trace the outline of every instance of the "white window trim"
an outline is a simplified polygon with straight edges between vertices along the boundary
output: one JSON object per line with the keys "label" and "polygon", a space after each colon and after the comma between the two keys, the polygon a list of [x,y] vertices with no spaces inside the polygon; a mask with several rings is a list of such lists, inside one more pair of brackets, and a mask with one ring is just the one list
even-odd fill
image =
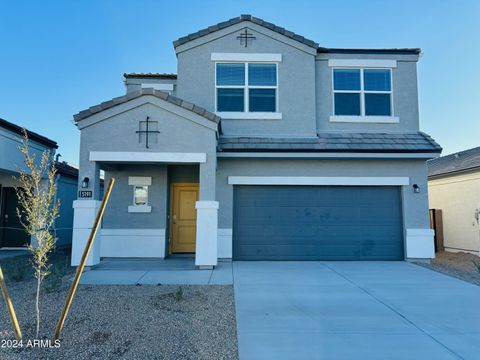
{"label": "white window trim", "polygon": [[211,53],[211,60],[214,61],[240,62],[282,62],[282,54],[268,53]]}
{"label": "white window trim", "polygon": [[[391,68],[379,67],[370,67],[366,70],[390,70],[390,91],[380,91],[364,90],[364,68],[356,67],[350,67],[346,68],[340,67],[332,67],[332,95],[332,109],[333,115],[330,116],[330,122],[367,123],[399,123],[399,117],[395,116],[394,106],[393,81],[393,74]],[[335,115],[335,93],[356,93],[360,94],[360,116],[354,115],[353,116],[347,115]],[[390,94],[390,105],[391,115],[387,116],[365,115],[365,94]],[[346,70],[344,69],[360,70],[360,90],[335,90],[334,85],[334,71],[337,70]]]}
{"label": "white window trim", "polygon": [[307,177],[286,177],[276,176],[272,177],[266,176],[228,176],[228,184],[233,185],[305,185],[350,186],[397,186],[410,185],[409,177]]}
{"label": "white window trim", "polygon": [[395,116],[355,116],[333,115],[329,118],[330,122],[353,123],[383,123],[390,124],[399,123],[399,117]]}
{"label": "white window trim", "polygon": [[397,60],[377,59],[328,59],[328,67],[345,67],[349,68],[353,67],[362,68],[360,67],[367,68],[397,68]]}
{"label": "white window trim", "polygon": [[216,112],[216,114],[224,119],[234,119],[239,120],[243,119],[248,120],[252,119],[271,120],[282,120],[282,113],[274,112]]}
{"label": "white window trim", "polygon": [[151,206],[145,205],[130,205],[132,206],[128,206],[128,212],[131,213],[151,213]]}
{"label": "white window trim", "polygon": [[128,185],[147,186],[151,186],[152,182],[152,178],[150,177],[128,177]]}
{"label": "white window trim", "polygon": [[[216,114],[226,119],[282,119],[282,113],[278,112],[279,106],[279,93],[278,70],[278,62],[270,61],[244,61],[233,60],[229,61],[215,61],[214,77],[215,89],[214,88],[215,109],[217,110],[218,103],[217,93],[217,89],[221,88],[234,89],[244,89],[244,112],[224,112],[216,111]],[[276,86],[250,86],[248,82],[248,65],[253,63],[265,63],[274,64],[276,67]],[[226,63],[240,63],[244,64],[245,69],[244,73],[245,77],[244,85],[239,86],[237,85],[217,85],[217,64],[224,64]],[[249,111],[249,89],[275,89],[275,112],[253,112]]]}

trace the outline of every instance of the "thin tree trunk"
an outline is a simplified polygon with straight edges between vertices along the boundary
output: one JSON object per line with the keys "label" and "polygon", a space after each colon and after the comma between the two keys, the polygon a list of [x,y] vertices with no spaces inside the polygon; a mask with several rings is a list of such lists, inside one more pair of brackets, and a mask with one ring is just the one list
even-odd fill
{"label": "thin tree trunk", "polygon": [[39,336],[40,320],[40,315],[39,300],[40,290],[41,280],[41,276],[40,271],[37,271],[37,282],[36,301],[36,336],[37,340]]}

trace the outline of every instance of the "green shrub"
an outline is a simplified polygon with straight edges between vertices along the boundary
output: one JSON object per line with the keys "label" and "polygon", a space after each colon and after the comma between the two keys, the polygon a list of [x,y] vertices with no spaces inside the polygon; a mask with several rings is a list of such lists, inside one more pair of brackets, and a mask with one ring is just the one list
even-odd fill
{"label": "green shrub", "polygon": [[57,292],[61,290],[63,283],[63,277],[67,274],[66,262],[61,262],[50,267],[50,273],[45,277],[44,284],[45,289],[47,293]]}
{"label": "green shrub", "polygon": [[30,269],[29,264],[27,259],[23,257],[18,257],[10,259],[1,265],[4,271],[6,278],[14,282],[20,282],[26,279],[28,270]]}
{"label": "green shrub", "polygon": [[175,293],[174,296],[174,297],[176,301],[180,301],[183,300],[184,296],[184,293],[182,287],[178,287],[178,288]]}

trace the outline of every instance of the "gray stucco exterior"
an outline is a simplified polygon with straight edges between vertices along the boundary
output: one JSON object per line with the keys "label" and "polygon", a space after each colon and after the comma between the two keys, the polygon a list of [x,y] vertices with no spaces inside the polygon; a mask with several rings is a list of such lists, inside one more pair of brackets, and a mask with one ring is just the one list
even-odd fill
{"label": "gray stucco exterior", "polygon": [[[229,178],[238,176],[246,185],[261,178],[272,186],[287,181],[300,184],[306,179],[320,186],[366,185],[398,187],[406,258],[431,258],[427,191],[426,160],[437,156],[441,149],[428,135],[419,132],[419,112],[416,65],[419,57],[419,49],[364,50],[327,49],[284,29],[248,16],[242,16],[179,39],[174,44],[178,62],[178,74],[126,74],[127,95],[90,108],[75,115],[76,124],[81,131],[79,190],[83,177],[90,177],[94,200],[99,200],[100,169],[105,170],[105,181],[114,176],[117,182],[104,218],[103,229],[107,230],[110,255],[117,240],[125,246],[136,246],[129,230],[150,232],[152,243],[159,236],[165,236],[164,248],[168,251],[171,186],[175,182],[198,183],[200,190],[196,235],[202,237],[215,258],[232,256],[232,229],[234,222],[234,183]],[[238,115],[236,119],[216,116],[215,62],[212,53],[241,61],[248,55],[254,63],[271,54],[276,56],[278,82],[277,99],[279,117],[267,119],[260,114]],[[366,121],[336,122],[330,119],[333,113],[332,67],[328,60],[347,60],[352,64],[392,64],[392,97],[394,122]],[[150,213],[128,213],[133,195],[128,177],[150,177],[149,197]],[[137,132],[140,125],[148,117],[159,133],[151,134],[149,148]],[[150,84],[167,84],[174,83],[174,98],[148,88]],[[246,46],[237,38],[245,29],[256,37]],[[420,191],[413,192],[412,184],[417,184]],[[197,259],[204,250],[197,247]],[[152,253],[160,254],[158,247]],[[166,233],[158,236],[157,230]]]}

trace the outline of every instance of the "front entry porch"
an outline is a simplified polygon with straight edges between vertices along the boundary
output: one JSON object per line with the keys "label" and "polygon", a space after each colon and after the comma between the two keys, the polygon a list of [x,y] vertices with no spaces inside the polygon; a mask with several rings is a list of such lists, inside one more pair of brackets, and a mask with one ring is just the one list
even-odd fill
{"label": "front entry porch", "polygon": [[[171,154],[139,153],[136,158],[120,153],[97,153],[90,157],[94,173],[89,179],[89,188],[96,189],[100,181],[99,176],[100,170],[105,171],[105,181],[114,176],[116,182],[91,252],[87,261],[87,266],[105,266],[101,259],[106,258],[130,258],[153,259],[159,264],[167,257],[177,254],[191,254],[194,268],[211,270],[217,263],[217,218],[218,204],[215,200],[215,168],[207,162],[205,154]],[[72,266],[78,265],[87,239],[100,204],[99,200],[79,200],[74,203],[75,212],[72,257]],[[100,198],[100,191],[94,191],[95,197]]]}
{"label": "front entry porch", "polygon": [[96,285],[228,285],[233,284],[232,265],[232,260],[220,260],[214,269],[202,271],[196,271],[194,255],[190,256],[173,256],[167,259],[145,258],[103,258],[98,265],[93,266],[82,275],[81,284]]}

